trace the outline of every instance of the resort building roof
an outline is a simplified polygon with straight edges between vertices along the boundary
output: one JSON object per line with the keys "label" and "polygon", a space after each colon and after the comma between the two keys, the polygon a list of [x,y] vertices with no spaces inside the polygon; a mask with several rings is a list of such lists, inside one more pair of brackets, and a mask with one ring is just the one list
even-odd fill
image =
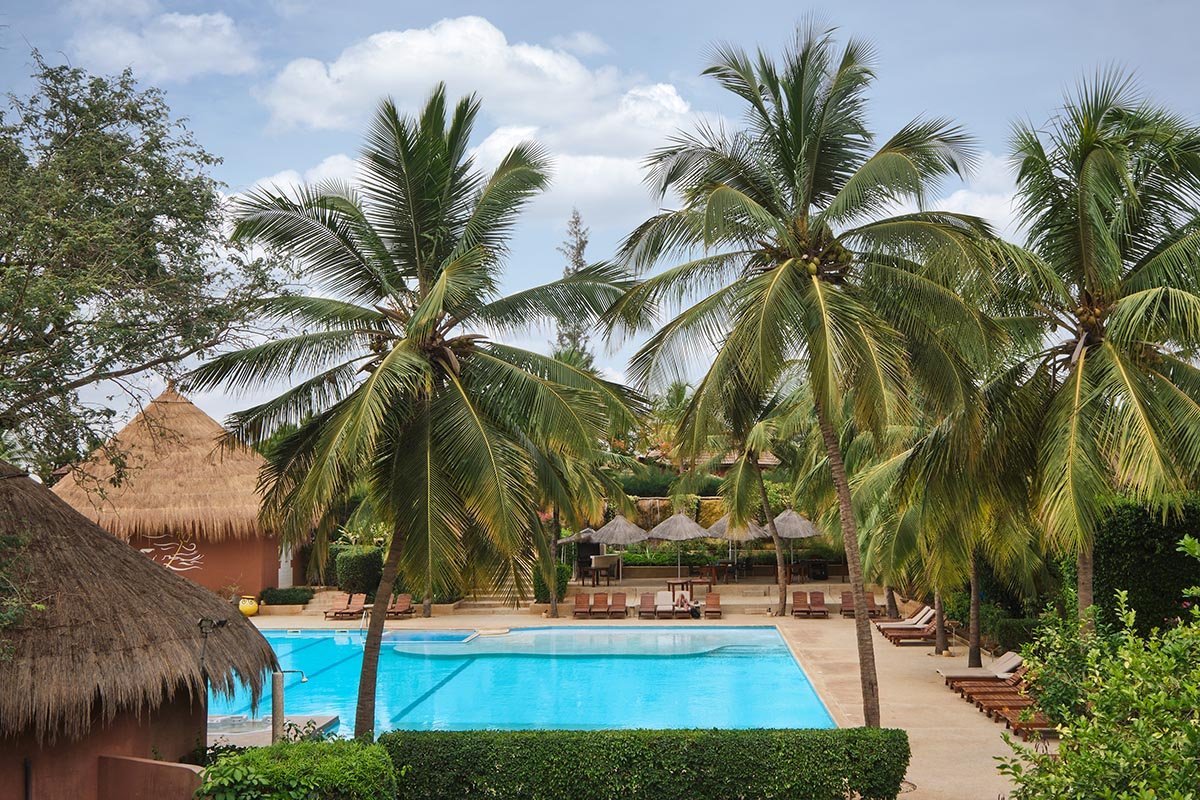
{"label": "resort building roof", "polygon": [[219,440],[226,433],[221,425],[169,386],[115,436],[111,444],[124,460],[120,480],[113,481],[117,471],[102,449],[61,479],[52,491],[81,513],[121,539],[167,532],[208,540],[260,535],[258,476],[265,459],[249,448],[221,446]]}
{"label": "resort building roof", "polygon": [[[215,594],[161,567],[82,516],[51,491],[5,461],[0,461],[0,535],[16,541],[15,558],[7,565],[24,599],[45,607],[29,611],[18,625],[6,629],[4,639],[12,651],[0,672],[0,736],[33,731],[41,742],[82,737],[97,720],[110,720],[121,713],[149,713],[182,692],[193,698],[205,698],[207,681],[216,691],[231,695],[239,681],[247,683],[255,700],[260,696],[265,672],[277,665],[268,643],[250,622]],[[203,618],[222,624],[205,637],[198,622]]]}

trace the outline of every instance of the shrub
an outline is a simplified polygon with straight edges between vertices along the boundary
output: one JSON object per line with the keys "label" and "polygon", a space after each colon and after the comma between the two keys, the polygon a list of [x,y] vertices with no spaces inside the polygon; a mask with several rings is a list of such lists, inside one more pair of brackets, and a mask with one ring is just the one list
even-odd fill
{"label": "shrub", "polygon": [[307,604],[315,594],[315,590],[310,587],[293,587],[291,588],[267,588],[262,591],[261,598],[262,602],[271,605],[300,605]]}
{"label": "shrub", "polygon": [[1161,516],[1127,501],[1119,503],[1111,515],[1104,520],[1096,533],[1094,556],[1094,595],[1101,621],[1114,625],[1119,622],[1114,609],[1114,599],[1119,589],[1127,593],[1129,607],[1136,612],[1136,629],[1143,634],[1180,616],[1183,593],[1187,587],[1200,583],[1200,565],[1190,559],[1180,557],[1177,551],[1178,543],[1183,536],[1200,530],[1200,501],[1193,499],[1184,505],[1182,513],[1164,522]]}
{"label": "shrub", "polygon": [[995,620],[991,635],[1000,649],[1005,650],[1019,650],[1025,645],[1033,641],[1040,624],[1037,618],[1011,618],[1003,617]]}
{"label": "shrub", "polygon": [[693,800],[726,800],[732,798],[840,800],[853,793],[865,800],[896,798],[910,758],[907,735],[901,730],[854,728],[833,730],[661,730],[535,731],[392,731],[379,737],[395,763],[407,766],[399,800],[458,800],[463,797],[534,798],[541,800],[661,800],[666,797]]}
{"label": "shrub", "polygon": [[311,575],[312,578],[319,578],[326,585],[337,585],[337,572],[336,561],[339,554],[344,551],[352,549],[355,546],[341,542],[334,542],[329,544],[327,548],[326,557],[323,567],[323,572],[319,577],[315,574]]}
{"label": "shrub", "polygon": [[627,551],[624,555],[624,566],[675,566],[677,562],[682,565],[692,565],[699,566],[711,563],[712,559],[706,552],[687,552],[677,553],[674,546],[667,548],[652,549],[647,552]]}
{"label": "shrub", "polygon": [[337,586],[342,591],[354,594],[359,593],[373,595],[378,587],[383,567],[383,554],[381,549],[376,547],[356,547],[343,550],[337,555]]}
{"label": "shrub", "polygon": [[[564,598],[572,573],[572,567],[567,564],[555,564],[557,598],[560,602]],[[551,600],[549,590],[542,575],[542,569],[538,565],[533,572],[533,587],[535,601],[539,603],[547,603]]]}
{"label": "shrub", "polygon": [[223,757],[205,771],[203,784],[195,797],[218,800],[393,800],[397,795],[397,775],[387,751],[381,746],[348,741],[278,743],[268,747],[249,749]]}

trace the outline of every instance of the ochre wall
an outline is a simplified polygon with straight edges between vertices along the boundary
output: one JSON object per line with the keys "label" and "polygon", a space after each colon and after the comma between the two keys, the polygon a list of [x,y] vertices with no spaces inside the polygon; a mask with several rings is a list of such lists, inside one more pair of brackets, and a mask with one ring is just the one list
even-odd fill
{"label": "ochre wall", "polygon": [[[69,743],[60,739],[53,745],[39,746],[32,734],[0,738],[0,800],[25,800],[24,759],[30,759],[32,766],[32,800],[117,800],[98,794],[99,755],[114,755],[175,761],[191,753],[206,740],[206,709],[203,702],[191,703],[185,692],[180,692],[176,701],[166,703],[156,711],[139,718],[131,713],[119,715],[110,723],[95,721],[89,734],[80,740]],[[162,796],[159,800],[177,800]]]}
{"label": "ochre wall", "polygon": [[[259,595],[263,588],[278,587],[279,551],[278,539],[269,535],[243,538],[228,538],[218,541],[204,541],[197,543],[199,568],[175,571],[180,575],[224,596],[226,588],[233,584],[237,585],[239,595]],[[139,536],[130,540],[130,545],[140,550],[151,549],[152,544]]]}

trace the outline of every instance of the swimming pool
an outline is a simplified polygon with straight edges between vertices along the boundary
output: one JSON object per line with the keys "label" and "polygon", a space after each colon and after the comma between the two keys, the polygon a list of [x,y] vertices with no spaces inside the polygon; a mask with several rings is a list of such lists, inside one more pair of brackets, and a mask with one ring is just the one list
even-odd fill
{"label": "swimming pool", "polygon": [[[387,631],[381,650],[377,703],[377,729],[482,729],[749,728],[833,728],[835,724],[775,627],[612,627],[591,625],[522,628],[500,635],[479,635],[474,631]],[[263,631],[285,669],[302,669],[310,680],[303,684],[297,674],[288,674],[285,686],[288,715],[338,714],[341,734],[351,734],[362,651],[361,632]],[[248,693],[242,692],[232,699],[213,697],[209,715],[251,715]],[[269,695],[260,703],[259,715],[270,713]]]}

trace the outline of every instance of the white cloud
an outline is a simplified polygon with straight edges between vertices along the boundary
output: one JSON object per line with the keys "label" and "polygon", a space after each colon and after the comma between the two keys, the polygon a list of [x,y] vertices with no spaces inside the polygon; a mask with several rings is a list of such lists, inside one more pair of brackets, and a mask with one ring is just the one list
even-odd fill
{"label": "white cloud", "polygon": [[70,46],[83,61],[100,70],[116,71],[131,65],[139,77],[155,81],[168,80],[185,81],[203,74],[237,75],[252,71],[257,64],[253,46],[240,32],[232,19],[223,13],[199,14],[164,13],[147,20],[135,29],[116,24],[104,23],[82,29],[71,39]]}
{"label": "white cloud", "polygon": [[1010,166],[1006,160],[986,151],[981,157],[978,167],[966,182],[966,187],[955,191],[940,200],[935,204],[938,209],[979,216],[992,224],[1000,234],[1011,240],[1019,240],[1020,234],[1016,220],[1016,210],[1014,204],[1016,189],[1014,177]]}
{"label": "white cloud", "polygon": [[584,56],[603,54],[610,50],[609,46],[596,35],[586,31],[577,31],[564,36],[556,36],[551,39],[551,44],[556,48]]}
{"label": "white cloud", "polygon": [[157,12],[160,6],[157,0],[72,0],[66,5],[66,10],[73,15],[86,18],[107,17],[133,17],[140,18],[148,16]]}
{"label": "white cloud", "polygon": [[357,169],[357,162],[349,156],[340,153],[328,157],[302,173],[292,169],[284,170],[255,181],[254,186],[286,191],[304,184],[312,184],[327,180],[332,180],[349,183],[356,179]]}

